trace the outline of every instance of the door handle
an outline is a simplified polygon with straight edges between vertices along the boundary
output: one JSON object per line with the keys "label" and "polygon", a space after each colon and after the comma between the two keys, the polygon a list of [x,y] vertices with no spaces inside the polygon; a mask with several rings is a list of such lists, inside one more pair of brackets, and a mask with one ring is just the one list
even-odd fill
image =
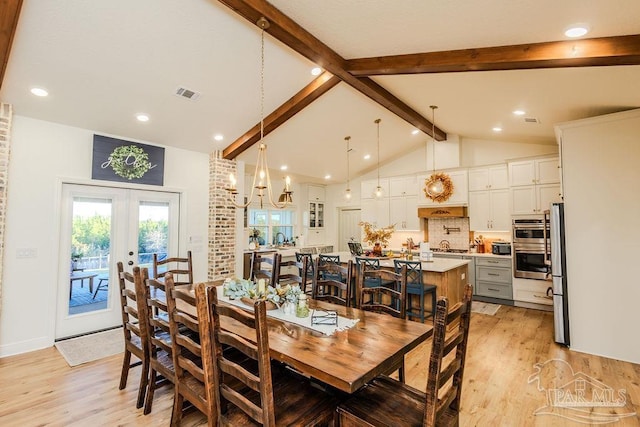
{"label": "door handle", "polygon": [[134,254],[134,252],[133,251],[129,251],[128,255],[131,256],[135,255]]}
{"label": "door handle", "polygon": [[134,262],[130,260],[129,262],[128,260],[128,265],[131,266],[135,263]]}

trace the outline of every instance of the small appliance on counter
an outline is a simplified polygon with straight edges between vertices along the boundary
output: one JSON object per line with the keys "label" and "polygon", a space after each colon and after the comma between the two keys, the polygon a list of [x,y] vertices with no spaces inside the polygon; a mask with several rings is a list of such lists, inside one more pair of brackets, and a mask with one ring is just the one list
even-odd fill
{"label": "small appliance on counter", "polygon": [[430,246],[429,242],[421,242],[420,245],[420,261],[431,262],[433,261],[433,251],[430,250]]}
{"label": "small appliance on counter", "polygon": [[495,241],[491,244],[492,246],[492,254],[497,255],[511,255],[511,243],[509,242],[499,241]]}

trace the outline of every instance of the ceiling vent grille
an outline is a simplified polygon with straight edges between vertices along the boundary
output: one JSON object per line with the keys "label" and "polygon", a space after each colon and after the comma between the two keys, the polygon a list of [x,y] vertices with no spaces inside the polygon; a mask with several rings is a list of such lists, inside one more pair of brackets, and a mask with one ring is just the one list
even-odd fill
{"label": "ceiling vent grille", "polygon": [[178,87],[175,92],[174,94],[177,96],[188,99],[193,101],[197,100],[200,96],[200,93],[186,88],[184,87]]}
{"label": "ceiling vent grille", "polygon": [[525,117],[524,120],[527,123],[540,123],[539,119],[534,117]]}

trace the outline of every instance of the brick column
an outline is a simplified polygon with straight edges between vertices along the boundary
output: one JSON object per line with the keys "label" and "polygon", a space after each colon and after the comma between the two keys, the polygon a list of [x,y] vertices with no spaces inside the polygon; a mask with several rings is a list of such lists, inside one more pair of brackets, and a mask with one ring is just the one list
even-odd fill
{"label": "brick column", "polygon": [[3,103],[0,106],[0,311],[2,306],[2,283],[4,259],[5,237],[6,207],[7,201],[8,172],[10,152],[12,113],[12,105]]}
{"label": "brick column", "polygon": [[222,157],[222,151],[213,151],[210,156],[209,210],[208,241],[208,280],[215,280],[235,275],[236,221],[236,207],[230,203],[226,189],[228,185],[230,173],[236,174],[236,160],[227,160]]}

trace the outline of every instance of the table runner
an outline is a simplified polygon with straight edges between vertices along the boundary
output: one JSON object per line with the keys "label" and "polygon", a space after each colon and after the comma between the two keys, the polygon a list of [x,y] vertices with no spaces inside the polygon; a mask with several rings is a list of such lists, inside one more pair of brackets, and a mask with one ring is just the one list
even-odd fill
{"label": "table runner", "polygon": [[[293,323],[318,332],[328,335],[333,335],[336,331],[340,331],[348,329],[354,326],[360,319],[351,319],[338,315],[337,325],[311,325],[311,315],[314,309],[310,309],[310,313],[308,317],[304,318],[300,318],[293,314],[288,315],[283,312],[281,308],[273,310],[268,310],[266,314],[270,317],[291,323]],[[253,311],[253,306],[248,305],[237,299],[231,299],[223,295],[224,291],[223,286],[217,286],[218,300],[246,309]]]}

